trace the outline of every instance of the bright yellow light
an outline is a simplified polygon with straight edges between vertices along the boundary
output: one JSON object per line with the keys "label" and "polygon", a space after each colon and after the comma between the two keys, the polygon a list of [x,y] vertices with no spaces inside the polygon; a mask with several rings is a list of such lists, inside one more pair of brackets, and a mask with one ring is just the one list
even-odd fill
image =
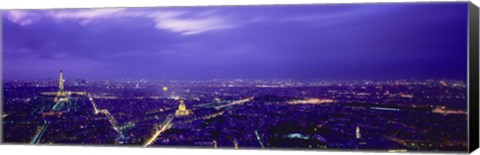
{"label": "bright yellow light", "polygon": [[388,152],[393,153],[403,152],[407,152],[407,150],[405,149],[391,149],[393,150],[388,150]]}
{"label": "bright yellow light", "polygon": [[180,100],[180,104],[179,105],[178,110],[176,110],[175,115],[178,116],[186,116],[190,114],[190,112],[191,111],[187,110],[186,105],[185,105],[183,100]]}
{"label": "bright yellow light", "polygon": [[294,100],[287,103],[292,104],[317,104],[328,103],[332,103],[336,101],[332,99],[326,99],[310,98],[312,99],[300,100]]}

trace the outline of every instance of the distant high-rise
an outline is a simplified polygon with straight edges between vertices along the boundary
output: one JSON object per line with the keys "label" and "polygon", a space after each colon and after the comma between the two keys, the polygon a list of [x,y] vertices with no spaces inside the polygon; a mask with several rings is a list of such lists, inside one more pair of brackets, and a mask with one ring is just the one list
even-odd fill
{"label": "distant high-rise", "polygon": [[358,126],[356,126],[356,138],[359,139],[361,138],[361,134],[360,127]]}
{"label": "distant high-rise", "polygon": [[191,111],[187,110],[186,105],[185,105],[183,100],[180,100],[180,104],[179,105],[178,110],[176,110],[175,115],[178,116],[186,116],[190,114],[190,112]]}
{"label": "distant high-rise", "polygon": [[238,143],[236,139],[235,138],[233,142],[234,144],[234,149],[238,149]]}
{"label": "distant high-rise", "polygon": [[64,91],[64,85],[63,74],[63,70],[60,70],[59,81],[59,91]]}

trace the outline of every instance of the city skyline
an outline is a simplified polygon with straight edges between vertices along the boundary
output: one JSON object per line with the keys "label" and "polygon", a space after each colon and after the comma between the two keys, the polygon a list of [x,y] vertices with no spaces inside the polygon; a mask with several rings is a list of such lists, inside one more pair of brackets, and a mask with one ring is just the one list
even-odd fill
{"label": "city skyline", "polygon": [[374,4],[367,4],[288,6],[242,6],[196,7],[132,8],[32,10],[2,11],[3,41],[3,76],[5,80],[54,78],[59,69],[69,71],[68,78],[79,77],[91,80],[112,79],[236,79],[289,79],[356,80],[434,79],[466,80],[467,71],[466,38],[466,11],[467,3]]}
{"label": "city skyline", "polygon": [[63,71],[59,71],[58,81],[4,81],[5,109],[2,113],[5,143],[54,144],[66,144],[123,145],[149,147],[160,146],[194,146],[216,148],[263,148],[344,149],[366,150],[379,149],[404,152],[412,150],[447,151],[464,151],[467,147],[465,130],[466,110],[466,87],[464,83],[431,80],[423,81],[363,82],[329,85],[306,85],[294,82],[280,82],[256,81],[252,83],[240,80],[197,83],[190,81],[176,82],[168,84],[145,82],[132,83],[128,82],[108,81],[89,83],[81,80],[66,89]]}
{"label": "city skyline", "polygon": [[[112,81],[144,82],[154,82],[181,81],[188,82],[217,81],[219,80],[224,81],[235,81],[239,80],[244,81],[279,81],[304,82],[324,82],[329,83],[333,82],[337,83],[350,82],[390,82],[413,81],[443,81],[460,82],[467,83],[466,79],[459,79],[437,78],[409,78],[387,79],[333,79],[311,78],[300,79],[290,78],[237,78],[233,77],[229,78],[197,78],[191,77],[183,78],[167,78],[163,77],[157,78],[151,79],[153,78],[118,78],[90,79],[79,76],[67,76],[62,79],[67,82],[70,82],[78,80],[84,80],[89,82]],[[19,82],[50,81],[57,81],[59,77],[51,76],[52,77],[36,78],[12,79],[3,79],[4,82],[8,82],[15,81]],[[63,72],[63,69],[59,70]]]}

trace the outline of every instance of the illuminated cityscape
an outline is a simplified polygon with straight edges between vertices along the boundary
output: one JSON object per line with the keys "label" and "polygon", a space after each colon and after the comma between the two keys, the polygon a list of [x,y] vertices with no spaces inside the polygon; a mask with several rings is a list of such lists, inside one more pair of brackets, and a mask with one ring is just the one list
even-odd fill
{"label": "illuminated cityscape", "polygon": [[[192,146],[216,148],[299,148],[326,149],[379,149],[402,150],[463,150],[467,148],[466,121],[466,84],[461,81],[429,80],[361,81],[324,82],[316,81],[270,80],[244,80],[238,79],[226,80],[188,81],[85,81],[80,85],[75,81],[63,80],[61,71],[58,84],[53,80],[19,81],[4,81],[5,102],[4,107],[4,140],[9,143],[54,144],[94,144],[107,145],[111,144],[149,147],[159,145]],[[50,93],[45,93],[57,89],[59,93]],[[181,99],[176,95],[181,94]]]}
{"label": "illuminated cityscape", "polygon": [[213,6],[191,7],[78,9],[20,10],[1,11],[2,23],[2,112],[2,142],[11,144],[78,145],[154,147],[186,147],[238,149],[369,150],[396,152],[415,151],[468,151],[467,128],[467,53],[467,2],[446,3],[408,3],[253,6]]}

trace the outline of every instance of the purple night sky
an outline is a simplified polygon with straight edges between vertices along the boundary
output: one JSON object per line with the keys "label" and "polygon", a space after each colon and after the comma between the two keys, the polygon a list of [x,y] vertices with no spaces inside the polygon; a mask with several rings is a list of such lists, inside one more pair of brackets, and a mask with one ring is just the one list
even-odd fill
{"label": "purple night sky", "polygon": [[135,8],[35,10],[2,11],[3,38],[3,79],[34,79],[57,78],[58,72],[63,67],[66,78],[79,77],[93,80],[126,78],[139,79],[206,79],[219,78],[288,79],[313,79],[336,80],[369,79],[376,80],[409,78],[424,79],[429,78],[466,80],[467,70],[467,3],[463,2],[449,3],[407,3],[320,5],[187,7]]}

